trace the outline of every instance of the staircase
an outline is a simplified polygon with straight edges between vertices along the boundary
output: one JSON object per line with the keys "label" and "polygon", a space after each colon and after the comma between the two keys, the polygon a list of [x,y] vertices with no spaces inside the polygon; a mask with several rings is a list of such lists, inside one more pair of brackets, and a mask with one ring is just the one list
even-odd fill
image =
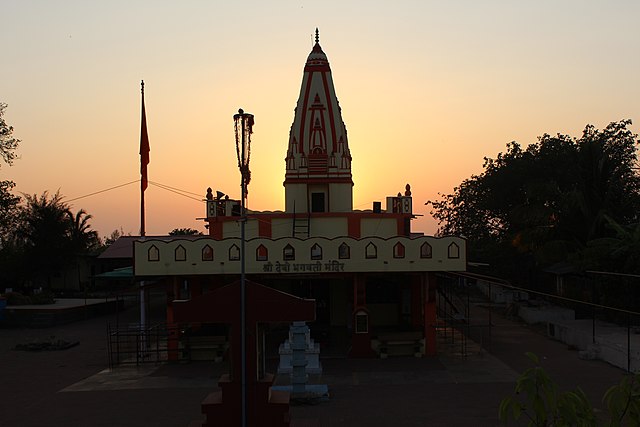
{"label": "staircase", "polygon": [[304,239],[309,238],[310,234],[310,213],[302,214],[296,215],[295,206],[294,202],[293,221],[293,229],[292,236],[295,237]]}

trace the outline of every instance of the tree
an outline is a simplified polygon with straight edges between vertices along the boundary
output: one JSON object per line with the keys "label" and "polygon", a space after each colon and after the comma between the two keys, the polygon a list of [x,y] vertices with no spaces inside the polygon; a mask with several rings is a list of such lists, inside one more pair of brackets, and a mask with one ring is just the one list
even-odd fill
{"label": "tree", "polygon": [[[8,180],[0,180],[0,282],[9,288],[19,281],[20,273],[22,271],[20,253],[14,234],[18,221],[18,208],[20,201],[20,197],[13,195],[12,191],[15,186],[15,182]],[[13,127],[6,124],[4,117],[4,112],[8,104],[0,103],[0,157],[3,162],[11,166],[16,156],[15,151],[21,141],[13,137]]]}
{"label": "tree", "polygon": [[114,229],[109,236],[104,238],[104,240],[102,244],[104,248],[108,247],[121,237],[126,236],[131,236],[131,233],[129,233],[125,234],[124,230],[121,228],[119,229]]}
{"label": "tree", "polygon": [[11,166],[16,157],[15,151],[21,141],[13,137],[13,127],[8,125],[5,121],[4,117],[4,112],[7,107],[7,104],[0,102],[0,156],[5,163]]}
{"label": "tree", "polygon": [[638,137],[629,130],[630,120],[610,123],[604,130],[598,130],[590,125],[586,126],[580,139],[560,134],[553,136],[545,134],[524,150],[517,142],[508,143],[506,153],[499,153],[495,159],[485,158],[484,171],[465,180],[448,195],[442,195],[440,200],[429,201],[433,208],[431,213],[439,222],[438,235],[452,234],[467,237],[472,255],[492,253],[499,259],[517,256],[520,262],[543,264],[565,261],[595,239],[614,236],[607,217],[621,224],[637,222],[637,213],[640,208],[640,179],[636,171]]}
{"label": "tree", "polygon": [[31,266],[29,278],[39,284],[49,284],[51,276],[67,266],[73,253],[69,240],[69,208],[63,201],[59,191],[51,196],[45,191],[40,196],[34,195],[24,195],[26,203],[22,208],[21,219],[17,234],[24,247],[24,256]]}
{"label": "tree", "polygon": [[[10,192],[15,186],[14,181],[2,180],[0,183],[0,250],[7,245],[6,241],[10,236],[10,231],[15,228],[16,222],[17,207],[21,199]],[[4,118],[4,112],[8,105],[0,102],[0,158],[7,164],[11,166],[16,158],[15,152],[20,142],[20,140],[13,137],[13,127],[8,125]]]}
{"label": "tree", "polygon": [[190,228],[176,228],[169,232],[168,234],[172,236],[188,236],[203,235],[203,233],[197,230]]}
{"label": "tree", "polygon": [[11,237],[17,223],[18,213],[18,206],[20,202],[20,197],[14,195],[10,192],[15,186],[15,182],[4,180],[0,182],[0,251]]}
{"label": "tree", "polygon": [[100,243],[97,232],[91,229],[89,222],[89,220],[93,217],[81,208],[75,215],[67,209],[68,231],[69,242],[73,251],[77,254],[85,253],[99,247]]}

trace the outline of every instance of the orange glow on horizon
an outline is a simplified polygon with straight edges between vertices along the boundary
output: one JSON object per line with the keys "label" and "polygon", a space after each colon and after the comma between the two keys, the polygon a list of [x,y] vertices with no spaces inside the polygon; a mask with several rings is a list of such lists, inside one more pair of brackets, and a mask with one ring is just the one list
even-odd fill
{"label": "orange glow on horizon", "polygon": [[[59,190],[68,200],[139,179],[140,80],[145,79],[145,102],[150,145],[149,180],[193,193],[190,198],[150,185],[146,193],[146,234],[165,234],[174,228],[189,227],[205,231],[202,220],[207,186],[239,198],[240,182],[235,151],[232,117],[240,107],[255,115],[248,208],[256,210],[284,210],[285,155],[304,64],[312,46],[314,28],[320,27],[320,43],[329,60],[353,159],[354,209],[366,209],[411,185],[414,213],[424,215],[413,222],[413,230],[432,234],[437,227],[424,203],[450,191],[464,179],[481,172],[484,156],[495,157],[513,139],[526,146],[543,133],[579,135],[588,122],[601,129],[612,121],[631,118],[636,133],[640,122],[640,56],[640,30],[634,20],[640,13],[640,3],[620,0],[606,6],[594,4],[509,4],[493,1],[461,5],[406,0],[398,3],[373,4],[355,0],[347,3],[334,1],[303,4],[251,2],[247,4],[196,3],[188,6],[141,1],[132,4],[50,3],[9,2],[4,11],[13,18],[0,28],[0,37],[16,41],[6,46],[4,54],[11,61],[0,80],[0,101],[8,103],[5,118],[22,141],[14,167],[0,167],[0,178],[16,181],[18,193],[38,194]],[[74,210],[82,208],[94,217],[90,223],[105,237],[117,228],[136,235],[139,230],[139,185],[134,184],[72,202]],[[242,32],[232,17],[242,15]]]}

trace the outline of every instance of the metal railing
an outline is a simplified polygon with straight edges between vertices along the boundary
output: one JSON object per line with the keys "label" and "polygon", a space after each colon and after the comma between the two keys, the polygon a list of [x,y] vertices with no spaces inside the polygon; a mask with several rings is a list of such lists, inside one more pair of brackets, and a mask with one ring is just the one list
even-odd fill
{"label": "metal railing", "polygon": [[[449,273],[441,275],[439,283],[438,316],[446,328],[444,334],[456,332],[465,356],[468,352],[465,339],[471,338],[482,347],[491,348],[492,311],[498,309],[508,317],[521,316],[520,310],[524,307],[549,306],[573,311],[574,319],[564,320],[547,319],[547,335],[583,352],[582,357],[602,359],[630,372],[640,369],[640,312],[633,310],[598,303],[597,300],[602,298],[595,289],[594,282],[603,281],[602,276],[619,276],[621,280],[638,279],[640,276],[612,273],[588,271],[586,275],[580,275],[572,285],[565,283],[560,289],[563,294],[548,292],[517,286],[499,278],[463,273]],[[457,314],[452,307],[457,306],[458,312],[462,301],[464,317]],[[580,323],[588,323],[591,328],[577,328]],[[572,297],[571,295],[586,295],[589,300]],[[630,299],[634,292],[626,292]],[[484,292],[478,291],[481,286]]]}
{"label": "metal railing", "polygon": [[176,340],[174,348],[178,348],[178,341],[180,336],[177,326],[168,326],[165,324],[158,324],[144,328],[141,328],[137,322],[124,327],[114,327],[109,323],[107,332],[108,340],[108,357],[110,369],[116,366],[124,365],[158,364],[168,360],[168,349],[172,346],[168,345],[170,340]]}

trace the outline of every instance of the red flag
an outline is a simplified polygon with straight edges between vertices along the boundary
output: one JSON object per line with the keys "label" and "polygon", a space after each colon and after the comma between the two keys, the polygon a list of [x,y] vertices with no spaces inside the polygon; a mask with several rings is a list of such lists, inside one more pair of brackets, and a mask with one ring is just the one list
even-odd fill
{"label": "red flag", "polygon": [[141,170],[140,168],[141,176],[141,190],[144,191],[148,187],[148,183],[147,166],[149,163],[149,154],[150,150],[147,130],[146,119],[145,107],[144,100],[144,83],[142,80],[142,106],[141,123],[140,146],[140,152]]}

